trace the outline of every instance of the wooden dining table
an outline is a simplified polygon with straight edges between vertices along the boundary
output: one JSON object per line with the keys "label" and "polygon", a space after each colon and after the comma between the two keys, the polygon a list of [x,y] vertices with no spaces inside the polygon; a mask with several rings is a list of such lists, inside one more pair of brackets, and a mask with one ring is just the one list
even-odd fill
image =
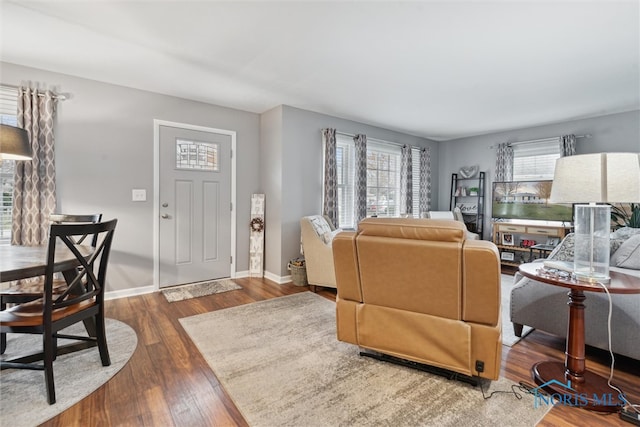
{"label": "wooden dining table", "polygon": [[[47,263],[47,254],[48,248],[46,245],[40,246],[26,246],[0,245],[0,282],[5,282],[39,276],[45,275]],[[56,249],[54,272],[62,272],[72,270],[79,265],[79,262],[66,246],[58,245]],[[92,252],[93,248],[89,245],[80,247],[80,251],[83,255],[88,256]]]}

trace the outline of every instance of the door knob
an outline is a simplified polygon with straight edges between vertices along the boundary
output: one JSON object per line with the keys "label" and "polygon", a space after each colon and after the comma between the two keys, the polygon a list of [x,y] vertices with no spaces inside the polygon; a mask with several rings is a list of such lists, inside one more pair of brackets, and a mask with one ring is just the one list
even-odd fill
{"label": "door knob", "polygon": [[164,208],[168,207],[168,203],[164,203],[163,202],[162,207],[166,207]]}
{"label": "door knob", "polygon": [[162,214],[161,217],[161,218],[166,219],[170,218],[169,217],[169,215],[165,213],[166,214]]}

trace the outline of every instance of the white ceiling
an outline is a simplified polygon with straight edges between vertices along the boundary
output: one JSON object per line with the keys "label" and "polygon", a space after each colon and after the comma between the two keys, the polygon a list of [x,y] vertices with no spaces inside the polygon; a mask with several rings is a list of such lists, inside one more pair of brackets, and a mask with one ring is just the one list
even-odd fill
{"label": "white ceiling", "polygon": [[83,77],[258,113],[285,104],[437,140],[443,140],[640,109],[640,10],[638,1],[534,1],[457,1],[389,2],[349,1],[297,2],[143,1],[0,1],[2,61]]}

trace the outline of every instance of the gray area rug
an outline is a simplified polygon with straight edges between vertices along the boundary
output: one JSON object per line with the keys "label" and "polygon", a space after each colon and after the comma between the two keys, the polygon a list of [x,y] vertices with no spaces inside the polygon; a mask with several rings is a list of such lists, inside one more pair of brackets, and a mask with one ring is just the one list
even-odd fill
{"label": "gray area rug", "polygon": [[241,286],[237,285],[232,279],[221,279],[220,280],[201,282],[168,288],[161,291],[167,300],[169,302],[173,302],[210,295],[234,290],[241,289]]}
{"label": "gray area rug", "polygon": [[[56,394],[56,404],[48,405],[46,398],[46,389],[43,371],[8,369],[0,372],[0,425],[13,427],[38,425],[67,409],[87,396],[105,383],[124,367],[137,347],[137,337],[135,331],[123,322],[106,318],[107,341],[112,365],[103,368],[101,363],[98,348],[94,347],[65,355],[59,356],[53,365]],[[6,353],[0,357],[4,359],[30,353],[34,349],[41,349],[41,337],[33,335],[9,334]],[[64,332],[81,334],[82,324],[69,327]],[[63,345],[73,341],[60,338],[59,345]]]}
{"label": "gray area rug", "polygon": [[507,346],[512,347],[533,330],[530,326],[526,326],[523,327],[522,337],[518,337],[514,334],[513,325],[510,319],[510,297],[514,276],[503,274],[501,276],[501,308],[502,330],[502,343]]}
{"label": "gray area rug", "polygon": [[[180,319],[183,326],[203,355],[247,421],[252,426],[442,426],[533,426],[544,416],[549,408],[534,408],[534,396],[521,393],[521,401],[511,394],[498,394],[485,401],[479,388],[419,371],[361,357],[356,346],[337,341],[335,326],[335,303],[309,292],[287,296]],[[492,383],[485,381],[485,388],[490,385],[490,390],[511,390],[512,381],[502,378]]]}

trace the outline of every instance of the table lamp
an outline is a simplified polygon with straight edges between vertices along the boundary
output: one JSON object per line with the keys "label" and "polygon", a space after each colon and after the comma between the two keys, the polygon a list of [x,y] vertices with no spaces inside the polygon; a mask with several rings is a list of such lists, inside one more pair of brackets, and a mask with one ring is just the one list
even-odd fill
{"label": "table lamp", "polygon": [[575,243],[574,254],[574,274],[579,281],[609,283],[610,238],[611,224],[611,207],[608,203],[629,203],[640,202],[640,153],[596,153],[562,157],[556,161],[554,177],[550,199],[554,203],[582,203],[575,205],[574,222]]}
{"label": "table lamp", "polygon": [[26,130],[17,127],[1,124],[0,125],[0,160],[32,160],[32,150]]}

